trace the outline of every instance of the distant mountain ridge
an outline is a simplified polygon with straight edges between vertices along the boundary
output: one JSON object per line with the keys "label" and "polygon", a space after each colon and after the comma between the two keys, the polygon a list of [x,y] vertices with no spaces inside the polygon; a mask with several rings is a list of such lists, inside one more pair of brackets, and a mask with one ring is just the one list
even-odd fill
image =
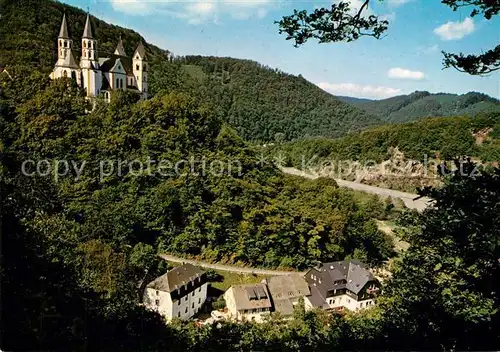
{"label": "distant mountain ridge", "polygon": [[446,93],[432,93],[425,91],[416,91],[408,95],[402,95],[380,100],[372,100],[338,96],[338,99],[352,105],[362,109],[371,114],[376,116],[385,122],[394,123],[409,122],[420,118],[429,117],[459,116],[461,115],[472,116],[480,112],[491,112],[500,111],[500,101],[485,94],[477,92],[470,92],[462,95]]}

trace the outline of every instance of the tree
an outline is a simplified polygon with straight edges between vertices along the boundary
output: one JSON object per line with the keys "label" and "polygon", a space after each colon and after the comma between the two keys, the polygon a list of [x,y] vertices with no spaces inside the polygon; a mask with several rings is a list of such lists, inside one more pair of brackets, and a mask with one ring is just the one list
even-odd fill
{"label": "tree", "polygon": [[[421,191],[422,195],[430,197],[435,201],[434,206],[423,213],[406,214],[406,235],[404,239],[410,243],[410,247],[394,270],[393,277],[384,291],[385,298],[381,305],[387,337],[386,349],[425,349],[486,350],[497,349],[500,341],[500,283],[498,279],[500,272],[500,169],[477,174],[476,165],[468,161],[461,161],[454,172],[446,169],[445,187],[433,189],[428,188]],[[396,345],[390,345],[395,340],[400,342]]]}
{"label": "tree", "polygon": [[[353,12],[349,1],[345,0],[332,3],[331,9],[319,8],[310,13],[305,10],[299,11],[295,9],[293,15],[285,16],[279,21],[275,21],[279,26],[279,33],[287,35],[287,40],[295,39],[295,46],[299,46],[312,38],[319,40],[319,43],[342,42],[350,42],[358,39],[363,36],[367,36],[380,39],[388,28],[389,22],[373,14],[367,16],[369,4],[376,0],[364,0],[358,10]],[[458,70],[473,75],[484,75],[500,69],[500,44],[494,48],[478,55],[471,54],[467,55],[462,53],[456,54],[443,52],[444,57],[443,64],[445,68],[453,67]],[[441,2],[455,11],[463,7],[472,8],[470,16],[482,15],[487,21],[500,12],[500,0],[442,0]]]}

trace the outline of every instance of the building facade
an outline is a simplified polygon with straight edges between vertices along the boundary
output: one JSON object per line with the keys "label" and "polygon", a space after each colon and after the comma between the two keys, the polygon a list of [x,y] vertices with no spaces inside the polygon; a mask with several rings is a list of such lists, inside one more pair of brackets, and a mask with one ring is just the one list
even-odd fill
{"label": "building facade", "polygon": [[311,269],[306,273],[305,278],[310,288],[311,294],[305,298],[306,307],[319,308],[326,310],[342,310],[347,309],[353,311],[368,308],[376,304],[376,295],[379,289],[379,283],[365,266],[357,260],[346,260],[337,262],[325,263]]}
{"label": "building facade", "polygon": [[102,97],[109,102],[111,92],[115,90],[127,90],[137,93],[145,100],[148,96],[148,64],[144,45],[140,41],[132,57],[127,56],[120,37],[114,53],[101,53],[98,49],[98,42],[95,38],[93,33],[90,15],[88,13],[81,41],[81,52],[74,50],[74,44],[69,33],[65,14],[63,18],[58,38],[58,58],[50,77],[54,79],[63,78],[73,78],[78,85],[84,88],[87,97]]}
{"label": "building facade", "polygon": [[149,309],[156,311],[163,316],[169,321],[175,318],[185,320],[189,319],[199,312],[206,300],[207,296],[208,283],[204,272],[200,269],[190,264],[185,264],[171,270],[153,281],[146,286],[143,298],[143,305]]}

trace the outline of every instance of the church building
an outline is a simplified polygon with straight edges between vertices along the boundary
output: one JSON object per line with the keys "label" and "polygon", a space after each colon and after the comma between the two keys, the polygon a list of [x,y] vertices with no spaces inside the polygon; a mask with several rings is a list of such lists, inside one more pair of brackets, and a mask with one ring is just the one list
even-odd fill
{"label": "church building", "polygon": [[146,99],[148,95],[148,66],[145,48],[141,41],[131,57],[127,56],[122,42],[121,37],[113,54],[98,52],[98,41],[94,37],[89,13],[88,13],[81,41],[81,53],[79,63],[76,58],[78,54],[73,49],[73,42],[70,38],[65,15],[63,17],[58,39],[58,58],[53,71],[50,75],[51,79],[70,77],[76,80],[77,84],[85,89],[88,98],[101,96],[109,103],[112,90],[129,90],[141,95],[141,99]]}

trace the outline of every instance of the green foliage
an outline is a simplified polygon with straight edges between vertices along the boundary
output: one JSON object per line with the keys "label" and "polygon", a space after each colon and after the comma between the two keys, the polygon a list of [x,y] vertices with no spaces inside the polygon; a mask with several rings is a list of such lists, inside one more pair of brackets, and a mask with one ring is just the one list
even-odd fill
{"label": "green foliage", "polygon": [[246,140],[278,142],[310,136],[338,137],[353,131],[376,125],[379,121],[363,111],[341,102],[319,88],[302,78],[269,68],[252,61],[227,58],[189,56],[177,58],[170,62],[163,62],[155,65],[151,75],[150,84],[152,92],[184,91],[201,101],[210,103],[217,111],[218,116],[234,128],[238,134]]}
{"label": "green foliage", "polygon": [[[406,158],[421,161],[437,158],[444,160],[449,160],[457,156],[471,156],[479,158],[483,161],[498,161],[500,146],[497,138],[500,115],[496,113],[482,113],[472,117],[459,117],[431,118],[406,124],[381,126],[337,139],[311,139],[288,143],[271,149],[270,152],[283,153],[291,165],[300,168],[304,165],[308,167],[321,165],[326,162],[336,162],[345,160],[362,161],[372,160],[376,162],[381,162],[389,158],[389,149],[397,147],[399,151],[403,152]],[[473,134],[485,129],[490,132],[481,145],[477,144]]]}

